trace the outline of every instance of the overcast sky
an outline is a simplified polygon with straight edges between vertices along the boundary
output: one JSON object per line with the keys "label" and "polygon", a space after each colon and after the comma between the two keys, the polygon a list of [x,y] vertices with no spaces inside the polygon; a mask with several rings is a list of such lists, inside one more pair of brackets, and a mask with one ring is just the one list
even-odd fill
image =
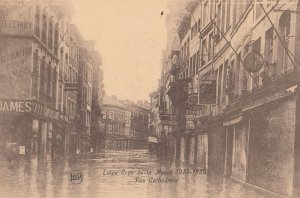
{"label": "overcast sky", "polygon": [[93,39],[97,41],[97,48],[101,53],[103,62],[104,80],[106,94],[111,95],[117,95],[120,99],[148,100],[150,92],[157,88],[158,80],[160,78],[162,50],[166,47],[166,39],[165,16],[161,16],[161,11],[166,9],[166,0],[73,0],[75,8],[75,14],[72,19],[82,34],[86,39]]}

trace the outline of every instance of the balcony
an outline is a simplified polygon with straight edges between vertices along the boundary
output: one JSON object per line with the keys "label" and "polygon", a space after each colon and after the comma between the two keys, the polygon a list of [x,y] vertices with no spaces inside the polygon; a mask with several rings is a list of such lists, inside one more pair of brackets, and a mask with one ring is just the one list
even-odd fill
{"label": "balcony", "polygon": [[236,99],[230,102],[225,111],[228,113],[233,113],[237,111],[241,111],[243,107],[244,110],[248,110],[257,106],[261,105],[287,96],[292,93],[285,90],[292,86],[297,84],[297,80],[295,70],[291,70],[279,76],[274,79],[268,84],[264,85],[264,84],[242,95]]}

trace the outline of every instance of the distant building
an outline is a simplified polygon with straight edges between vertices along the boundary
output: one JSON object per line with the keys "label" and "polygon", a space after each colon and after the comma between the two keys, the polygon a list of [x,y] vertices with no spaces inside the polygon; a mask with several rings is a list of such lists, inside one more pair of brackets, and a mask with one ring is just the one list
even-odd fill
{"label": "distant building", "polygon": [[104,109],[103,116],[103,121],[105,124],[105,148],[108,149],[120,150],[127,149],[146,149],[147,147],[149,116],[150,105],[148,102],[144,102],[140,101],[137,103],[127,100],[118,100],[116,96],[108,97],[110,96],[105,96],[103,102]]}
{"label": "distant building", "polygon": [[130,131],[132,139],[133,140],[129,148],[136,149],[144,149],[148,148],[147,145],[147,140],[149,133],[149,126],[148,128],[149,122],[149,117],[150,105],[146,102],[144,102],[140,101],[136,103],[132,103],[128,105],[128,109],[130,110],[131,114],[131,127]]}
{"label": "distant building", "polygon": [[103,105],[104,109],[103,114],[103,121],[105,125],[105,149],[112,149],[116,150],[119,149],[119,150],[128,148],[128,144],[127,138],[129,138],[130,134],[131,114],[126,105],[119,100],[118,100],[116,96],[108,97],[110,96],[105,95],[103,101]]}
{"label": "distant building", "polygon": [[161,134],[160,131],[162,131],[161,126],[162,128],[161,121],[159,118],[159,92],[157,91],[153,91],[155,92],[150,93],[150,104],[149,121],[149,125],[148,140],[149,148],[150,150],[154,150],[157,148],[158,142],[158,138],[159,138]]}

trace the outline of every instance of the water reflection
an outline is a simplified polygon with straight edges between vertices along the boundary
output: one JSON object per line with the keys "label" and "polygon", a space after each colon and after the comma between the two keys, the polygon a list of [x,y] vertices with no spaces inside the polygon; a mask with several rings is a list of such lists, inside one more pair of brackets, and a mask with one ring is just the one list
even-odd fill
{"label": "water reflection", "polygon": [[[158,175],[154,173],[159,167],[163,170],[170,170],[159,163],[156,156],[145,150],[143,151],[108,151],[104,153],[81,156],[75,159],[71,158],[66,159],[62,158],[52,160],[50,156],[43,159],[32,158],[29,162],[22,158],[18,162],[10,163],[3,160],[0,163],[0,189],[1,197],[50,197],[48,198],[67,197],[73,198],[82,197],[121,198],[125,197],[154,198],[172,198],[217,197],[261,197],[253,191],[245,191],[241,185],[224,183],[221,179],[213,182],[208,182],[207,175],[203,174],[175,174],[177,168],[172,168],[173,174],[165,175]],[[72,184],[69,180],[69,175],[71,170],[80,170],[83,174],[84,178],[82,184]],[[153,179],[160,178],[169,178],[179,180],[174,183],[152,183]],[[113,176],[103,173],[112,170],[121,170],[123,169],[127,171]],[[132,174],[136,170],[144,170],[145,174],[139,175],[130,175],[130,170]],[[146,171],[152,171],[152,174],[146,174]],[[151,184],[148,180],[152,177]],[[140,180],[137,183],[137,176]]]}

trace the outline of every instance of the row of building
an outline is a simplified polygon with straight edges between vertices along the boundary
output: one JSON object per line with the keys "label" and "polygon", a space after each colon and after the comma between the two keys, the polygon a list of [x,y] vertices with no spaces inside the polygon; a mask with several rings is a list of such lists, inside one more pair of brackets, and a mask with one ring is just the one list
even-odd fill
{"label": "row of building", "polygon": [[141,101],[134,102],[129,100],[121,100],[114,96],[110,97],[108,96],[104,96],[103,103],[103,121],[105,132],[103,139],[102,146],[105,149],[121,150],[132,149],[148,149],[148,145],[147,141],[148,135],[149,116],[150,104],[146,101],[143,102]]}
{"label": "row of building", "polygon": [[104,89],[101,55],[95,48],[95,41],[84,39],[75,25],[71,23],[71,17],[74,11],[70,2],[56,0],[58,1],[1,1],[0,8],[0,137],[1,151],[5,153],[15,152],[29,156],[36,153],[40,156],[53,155],[51,156],[85,153],[92,149],[95,151],[99,150],[99,134],[104,130],[101,124]]}
{"label": "row of building", "polygon": [[270,0],[178,0],[169,2],[168,6],[169,12],[166,17],[167,35],[167,46],[163,54],[161,78],[158,88],[151,94],[150,125],[149,135],[151,136],[153,147],[156,147],[164,161],[172,165],[194,168],[207,169],[208,175],[222,178],[226,177],[264,192],[283,197],[299,197],[300,172],[299,149],[299,93],[298,95],[300,35],[299,17],[300,5],[299,1],[293,0],[282,1]]}

